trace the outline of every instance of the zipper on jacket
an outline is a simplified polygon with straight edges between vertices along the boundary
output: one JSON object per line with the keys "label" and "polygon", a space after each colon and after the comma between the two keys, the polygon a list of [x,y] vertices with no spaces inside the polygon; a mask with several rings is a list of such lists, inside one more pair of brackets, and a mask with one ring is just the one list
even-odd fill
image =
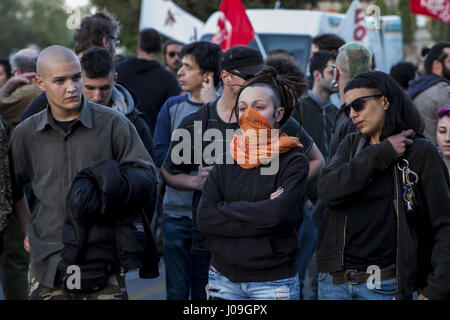
{"label": "zipper on jacket", "polygon": [[342,269],[344,268],[344,251],[346,239],[346,234],[347,218],[347,213],[345,210],[345,214],[344,231],[343,244],[341,257],[341,261]]}
{"label": "zipper on jacket", "polygon": [[399,201],[398,176],[396,169],[396,167],[394,164],[394,177],[395,183],[396,203],[396,211],[397,223],[396,230],[397,228],[396,241],[396,271],[397,285],[396,298],[401,298],[400,282],[398,270],[399,262],[399,252],[398,254],[399,246],[399,210],[400,206],[399,205]]}
{"label": "zipper on jacket", "polygon": [[326,155],[324,155],[325,160],[325,164],[329,162],[329,147],[327,143],[328,139],[327,137],[326,126],[326,120],[327,122],[326,115],[326,111],[324,108],[322,111],[323,126],[322,131],[324,135],[324,146]]}
{"label": "zipper on jacket", "polygon": [[64,161],[65,168],[64,187],[65,188],[64,192],[65,195],[69,195],[68,194],[71,186],[70,185],[71,182],[69,177],[69,173],[68,154],[68,148],[67,143],[68,145],[67,139],[68,141],[68,135],[66,134],[63,139]]}

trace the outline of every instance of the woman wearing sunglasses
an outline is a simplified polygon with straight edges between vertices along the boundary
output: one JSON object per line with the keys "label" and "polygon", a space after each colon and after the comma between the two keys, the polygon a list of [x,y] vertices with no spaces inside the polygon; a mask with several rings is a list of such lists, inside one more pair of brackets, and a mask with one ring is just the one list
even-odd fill
{"label": "woman wearing sunglasses", "polygon": [[371,299],[411,299],[415,291],[419,292],[419,299],[444,299],[449,297],[450,285],[450,252],[450,181],[446,168],[435,145],[422,137],[423,123],[416,108],[391,77],[381,72],[366,72],[355,77],[345,87],[346,112],[360,132],[350,134],[342,141],[329,165],[321,171],[318,188],[320,197],[327,206],[327,211],[321,221],[317,251],[318,269],[318,299],[343,299],[348,300]]}

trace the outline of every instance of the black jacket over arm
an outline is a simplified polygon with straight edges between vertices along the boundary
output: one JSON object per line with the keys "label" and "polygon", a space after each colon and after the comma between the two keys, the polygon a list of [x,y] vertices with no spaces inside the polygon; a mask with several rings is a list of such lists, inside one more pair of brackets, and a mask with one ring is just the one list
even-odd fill
{"label": "black jacket over arm", "polygon": [[156,183],[151,173],[141,168],[126,166],[119,167],[115,160],[106,160],[90,168],[85,169],[78,173],[73,183],[67,199],[67,214],[62,236],[65,247],[61,253],[65,264],[81,264],[100,259],[118,263],[126,271],[139,268],[141,277],[150,278],[159,276],[158,267],[159,257],[154,240],[149,230],[149,222],[142,209],[154,195]]}

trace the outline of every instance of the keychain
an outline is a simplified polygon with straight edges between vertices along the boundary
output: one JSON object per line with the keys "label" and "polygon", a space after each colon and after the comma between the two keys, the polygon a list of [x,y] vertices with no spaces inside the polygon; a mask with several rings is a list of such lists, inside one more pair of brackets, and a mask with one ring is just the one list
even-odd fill
{"label": "keychain", "polygon": [[414,196],[413,186],[417,183],[419,179],[417,174],[409,168],[409,162],[405,159],[401,159],[404,163],[403,167],[400,166],[400,163],[397,163],[397,167],[402,173],[402,178],[403,188],[402,195],[406,211],[406,212],[410,213],[414,212],[414,202],[415,194]]}

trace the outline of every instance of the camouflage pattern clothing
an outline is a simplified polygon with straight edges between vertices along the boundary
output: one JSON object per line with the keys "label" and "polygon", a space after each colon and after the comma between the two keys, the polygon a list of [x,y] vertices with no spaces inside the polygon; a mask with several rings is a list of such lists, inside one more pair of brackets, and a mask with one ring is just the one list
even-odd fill
{"label": "camouflage pattern clothing", "polygon": [[31,300],[128,300],[128,294],[126,289],[125,274],[121,273],[116,273],[111,275],[105,287],[97,291],[90,293],[78,294],[80,293],[72,293],[65,290],[62,282],[56,283],[54,287],[50,288],[38,282],[31,272],[28,272],[29,286],[28,299]]}
{"label": "camouflage pattern clothing", "polygon": [[29,255],[24,249],[24,234],[21,228],[19,218],[13,213],[8,219],[8,225],[6,231],[0,236],[3,240],[3,251],[0,257],[0,277],[4,296],[6,300],[27,300],[28,283],[27,278],[29,259]]}
{"label": "camouflage pattern clothing", "polygon": [[13,126],[7,122],[0,115],[0,238],[2,245],[0,248],[1,255],[0,260],[0,277],[2,284],[4,296],[8,300],[22,300],[26,299],[27,285],[27,274],[29,261],[28,254],[23,247],[24,235],[21,229],[19,220],[16,215],[11,215],[12,211],[12,192],[10,168],[8,153],[9,135]]}
{"label": "camouflage pattern clothing", "polygon": [[12,195],[11,176],[10,169],[8,152],[9,134],[9,129],[8,125],[4,119],[0,115],[0,233],[5,231],[9,215],[12,213]]}

